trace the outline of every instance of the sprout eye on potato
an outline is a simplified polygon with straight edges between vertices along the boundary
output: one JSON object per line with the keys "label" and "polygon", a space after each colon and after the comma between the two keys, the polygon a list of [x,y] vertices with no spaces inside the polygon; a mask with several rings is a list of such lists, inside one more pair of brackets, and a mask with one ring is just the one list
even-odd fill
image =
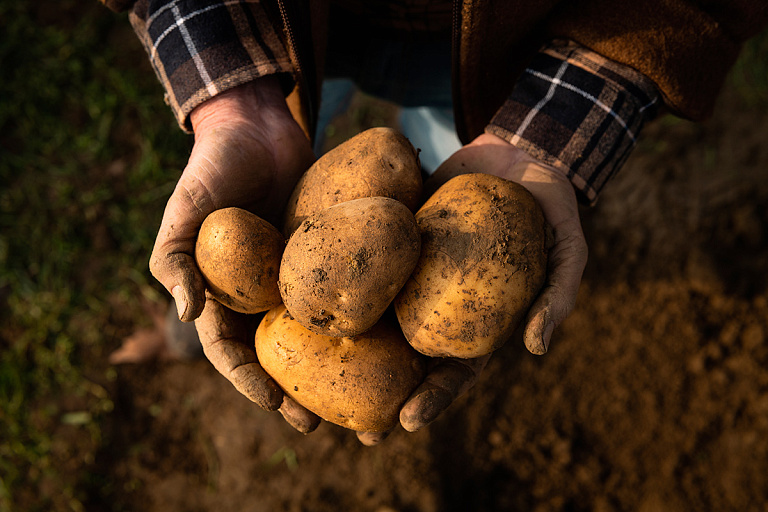
{"label": "sprout eye on potato", "polygon": [[383,314],[410,275],[419,257],[420,249],[420,235],[414,216],[405,205],[393,199],[382,197],[373,197],[348,201],[328,208],[306,219],[294,233],[285,248],[279,274],[280,292],[285,305],[298,322],[311,331],[330,336],[354,336],[372,327]]}
{"label": "sprout eye on potato", "polygon": [[362,335],[352,337],[334,338],[314,333],[306,329],[289,314],[285,306],[281,305],[269,311],[261,321],[255,336],[255,348],[260,364],[285,392],[297,402],[327,421],[356,431],[373,432],[386,432],[398,423],[400,408],[425,377],[425,360],[407,342],[395,322],[389,323],[386,318]]}
{"label": "sprout eye on potato", "polygon": [[282,234],[268,222],[245,210],[237,208],[227,208],[213,211],[204,221],[200,229],[195,247],[195,259],[207,285],[208,290],[218,302],[237,312],[251,314],[266,311],[281,303],[281,299],[277,283],[280,263],[285,244]]}
{"label": "sprout eye on potato", "polygon": [[544,282],[547,263],[546,232],[543,214],[532,195],[519,184],[486,174],[465,174],[453,178],[436,191],[415,215],[423,238],[421,256],[412,275],[394,302],[396,312],[405,336],[416,350],[429,356],[473,358],[488,354],[503,345],[523,319]]}
{"label": "sprout eye on potato", "polygon": [[319,158],[311,168],[306,171],[296,186],[286,208],[283,232],[287,239],[306,218],[330,206],[355,199],[380,196],[392,198],[404,203],[413,213],[418,209],[422,188],[421,168],[416,150],[405,136],[390,128],[380,127],[367,130],[346,141]]}

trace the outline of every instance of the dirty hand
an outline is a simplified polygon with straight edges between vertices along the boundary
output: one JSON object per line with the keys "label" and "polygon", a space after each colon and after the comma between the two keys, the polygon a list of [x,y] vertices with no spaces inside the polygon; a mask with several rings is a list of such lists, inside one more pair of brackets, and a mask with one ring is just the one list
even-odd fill
{"label": "dirty hand", "polygon": [[[553,329],[563,321],[573,308],[587,257],[587,248],[578,214],[577,202],[572,185],[562,172],[538,162],[523,151],[494,135],[484,134],[456,152],[438,168],[425,186],[427,197],[452,177],[469,172],[482,172],[495,175],[522,184],[531,192],[541,206],[546,219],[554,231],[554,244],[549,252],[548,275],[545,285],[529,311],[524,330],[524,340],[527,347],[534,355],[547,352]],[[435,359],[424,382],[412,395],[401,410],[400,421],[405,429],[413,432],[427,425],[443,412],[457,398],[473,386],[490,359],[488,355],[475,359]],[[375,444],[384,438],[386,434],[357,434],[364,444]]]}
{"label": "dirty hand", "polygon": [[[547,351],[553,330],[564,320],[573,308],[587,258],[587,245],[582,231],[574,189],[564,173],[536,160],[523,151],[494,135],[483,134],[448,158],[424,185],[427,198],[441,185],[453,177],[464,173],[481,172],[498,176],[519,183],[528,189],[537,200],[554,232],[554,245],[549,249],[548,273],[545,285],[529,311],[524,328],[524,341],[529,351],[540,355]],[[490,354],[476,359],[433,359],[427,376],[401,409],[400,424],[408,431],[417,431],[436,419],[456,399],[473,386],[490,359]],[[376,444],[386,437],[386,433],[358,433],[358,438],[366,445]]]}
{"label": "dirty hand", "polygon": [[[406,431],[414,432],[430,423],[451,404],[454,400],[472,387],[489,360],[490,354],[476,359],[441,358],[430,358],[428,365],[428,373],[424,381],[415,391],[400,411],[400,423]],[[320,419],[315,415],[291,399],[286,395],[280,410],[285,420],[296,429],[304,433],[312,432],[320,424]],[[356,432],[359,442],[367,446],[377,445],[387,437],[391,431],[385,432]]]}
{"label": "dirty hand", "polygon": [[276,77],[265,77],[218,95],[197,107],[190,116],[195,135],[195,142],[187,165],[166,207],[150,261],[150,271],[174,297],[180,318],[185,321],[197,320],[196,325],[205,354],[213,364],[239,391],[265,409],[277,409],[282,401],[282,392],[257,363],[252,337],[251,318],[228,310],[206,296],[205,283],[194,260],[194,247],[198,231],[205,217],[215,210],[232,206],[244,208],[273,223],[279,220],[285,203],[298,179],[315,159],[305,134],[291,116]]}
{"label": "dirty hand", "polygon": [[[554,244],[549,250],[548,273],[545,285],[529,311],[524,328],[524,340],[527,347],[533,354],[542,354],[547,351],[552,332],[566,317],[573,308],[587,258],[587,246],[581,227],[575,193],[571,184],[564,173],[535,160],[523,151],[494,135],[484,134],[455,153],[439,167],[425,185],[426,197],[452,177],[469,172],[482,172],[502,177],[525,186],[537,200],[554,232]],[[436,419],[456,399],[473,386],[490,359],[490,354],[476,359],[431,359],[427,377],[401,408],[400,423],[408,431],[417,431]],[[382,441],[389,433],[374,433],[358,432],[357,436],[364,445],[375,445]],[[293,409],[293,421],[286,417],[292,425],[301,417],[304,423],[312,419],[312,415],[299,406]]]}
{"label": "dirty hand", "polygon": [[[474,359],[444,358],[430,358],[428,365],[428,372],[426,378],[405,403],[400,412],[400,423],[404,429],[410,432],[415,432],[432,422],[460,396],[474,386],[480,374],[490,360],[490,354]],[[389,433],[366,433],[358,432],[357,437],[364,444],[370,446],[379,444]]]}
{"label": "dirty hand", "polygon": [[587,259],[587,244],[582,231],[575,192],[565,173],[541,162],[501,138],[491,134],[483,134],[456,152],[437,169],[426,185],[428,194],[456,175],[473,172],[479,172],[495,175],[519,183],[531,192],[541,207],[546,220],[553,229],[554,235],[553,245],[549,250],[547,276],[544,286],[530,309],[525,321],[524,341],[528,350],[534,354],[544,354],[548,349],[553,330],[567,317],[575,305],[577,294]]}

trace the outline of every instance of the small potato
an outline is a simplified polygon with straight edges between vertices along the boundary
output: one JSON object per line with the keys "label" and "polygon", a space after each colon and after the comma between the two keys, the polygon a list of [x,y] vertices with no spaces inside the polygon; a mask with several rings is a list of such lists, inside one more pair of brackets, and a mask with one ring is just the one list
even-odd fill
{"label": "small potato", "polygon": [[403,204],[396,200],[382,197],[355,199],[330,207],[305,220],[291,237],[284,252],[280,268],[279,285],[283,302],[294,317],[309,330],[328,336],[352,336],[362,333],[376,323],[405,283],[418,260],[420,248],[420,235],[414,216]]}
{"label": "small potato", "polygon": [[406,137],[391,128],[378,127],[367,130],[341,144],[324,155],[304,174],[296,186],[286,208],[283,233],[287,239],[307,217],[335,204],[359,198],[381,196],[396,199],[403,203],[414,213],[418,208],[422,189],[421,169],[417,152]]}
{"label": "small potato", "polygon": [[373,432],[386,432],[398,423],[400,408],[425,377],[425,359],[408,344],[396,324],[382,320],[364,334],[353,337],[334,338],[313,333],[293,319],[284,306],[280,305],[267,313],[258,327],[255,338],[255,346],[258,359],[263,368],[283,389],[294,400],[327,421],[356,431]]}
{"label": "small potato", "polygon": [[277,283],[281,257],[286,244],[280,232],[268,222],[245,210],[237,208],[226,208],[212,212],[204,221],[200,229],[195,248],[195,259],[213,297],[228,308],[241,313],[252,314],[268,310],[281,303],[281,299]]}
{"label": "small potato", "polygon": [[395,310],[406,338],[417,351],[430,356],[472,358],[489,354],[504,344],[524,317],[543,284],[546,273],[547,259],[545,219],[533,196],[519,184],[486,174],[466,174],[455,177],[438,189],[416,214],[422,237],[422,252],[416,269],[394,302]]}

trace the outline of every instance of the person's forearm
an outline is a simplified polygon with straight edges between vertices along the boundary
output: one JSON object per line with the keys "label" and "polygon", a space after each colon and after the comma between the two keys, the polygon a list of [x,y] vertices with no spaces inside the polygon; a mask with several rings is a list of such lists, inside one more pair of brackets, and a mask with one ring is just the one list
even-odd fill
{"label": "person's forearm", "polygon": [[578,0],[569,2],[559,2],[558,9],[546,20],[544,30],[553,36],[572,40],[615,62],[628,66],[645,75],[655,83],[671,112],[685,118],[701,122],[711,114],[718,94],[728,72],[736,60],[742,44],[768,26],[768,10],[764,1],[746,0],[736,2],[725,0],[711,0],[704,2],[697,0]]}
{"label": "person's forearm", "polygon": [[264,76],[279,75],[286,81],[290,81],[292,66],[286,50],[266,14],[258,2],[245,0],[237,3],[212,2],[203,7],[192,7],[183,2],[137,2],[130,16],[134,30],[145,47],[156,73],[166,92],[166,98],[175,115],[180,126],[187,131],[191,131],[190,113],[204,102],[222,93]]}
{"label": "person's forearm", "polygon": [[567,175],[578,192],[583,202],[594,203],[601,189],[623,164],[633,148],[644,124],[656,115],[661,100],[652,82],[633,70],[609,61],[598,55],[573,43],[560,41],[543,48],[522,75],[506,103],[498,111],[485,131],[502,138],[523,150],[539,161],[558,169]]}

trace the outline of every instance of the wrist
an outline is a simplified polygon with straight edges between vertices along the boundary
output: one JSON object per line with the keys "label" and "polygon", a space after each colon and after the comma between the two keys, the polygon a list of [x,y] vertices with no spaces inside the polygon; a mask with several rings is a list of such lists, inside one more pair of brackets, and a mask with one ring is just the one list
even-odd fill
{"label": "wrist", "polygon": [[501,157],[504,161],[504,165],[492,166],[504,175],[500,177],[510,178],[506,174],[512,173],[513,170],[519,172],[520,169],[534,167],[551,172],[559,177],[566,178],[565,172],[534,157],[524,150],[514,145],[507,140],[493,133],[485,132],[474,139],[468,146],[480,147],[484,146],[489,147]]}
{"label": "wrist", "polygon": [[267,76],[225,91],[198,105],[190,114],[190,120],[194,133],[198,136],[217,127],[240,125],[244,124],[259,126],[259,120],[276,116],[286,116],[292,119],[277,77]]}

